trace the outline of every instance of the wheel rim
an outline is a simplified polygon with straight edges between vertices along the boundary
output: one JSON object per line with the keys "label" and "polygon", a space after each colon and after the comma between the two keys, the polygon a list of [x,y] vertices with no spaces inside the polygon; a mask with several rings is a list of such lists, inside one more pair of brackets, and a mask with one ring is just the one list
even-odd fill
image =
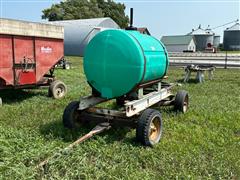
{"label": "wheel rim", "polygon": [[188,96],[186,96],[183,103],[183,113],[185,113],[187,111],[188,107]]}
{"label": "wheel rim", "polygon": [[150,129],[149,135],[149,139],[153,142],[159,141],[158,140],[160,135],[161,127],[160,117],[156,116],[152,119],[152,120],[150,124],[150,128],[149,131]]}
{"label": "wheel rim", "polygon": [[59,97],[63,97],[65,93],[65,89],[62,87],[58,87],[56,90],[56,95]]}

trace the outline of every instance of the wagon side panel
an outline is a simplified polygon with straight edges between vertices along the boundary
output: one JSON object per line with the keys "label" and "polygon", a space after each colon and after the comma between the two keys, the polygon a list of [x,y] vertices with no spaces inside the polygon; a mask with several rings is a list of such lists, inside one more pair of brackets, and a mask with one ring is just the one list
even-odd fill
{"label": "wagon side panel", "polygon": [[34,37],[16,36],[14,38],[14,63],[15,81],[16,85],[20,85],[35,84],[36,82],[35,63],[35,57],[34,48],[35,44],[34,43]]}
{"label": "wagon side panel", "polygon": [[6,87],[4,86],[13,85],[14,83],[13,78],[14,80],[13,73],[13,68],[12,70],[13,64],[13,53],[12,40],[12,36],[6,35],[4,35],[0,34],[0,89]]}
{"label": "wagon side panel", "polygon": [[36,54],[36,78],[37,82],[41,81],[42,77],[46,74],[47,74],[50,69],[64,56],[64,50],[63,39],[59,39],[43,38],[36,38],[35,40],[35,44],[36,50],[35,48]]}

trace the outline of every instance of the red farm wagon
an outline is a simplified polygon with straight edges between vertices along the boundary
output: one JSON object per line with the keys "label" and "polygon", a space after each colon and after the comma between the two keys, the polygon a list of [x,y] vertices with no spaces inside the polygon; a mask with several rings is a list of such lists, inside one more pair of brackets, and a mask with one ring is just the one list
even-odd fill
{"label": "red farm wagon", "polygon": [[64,96],[66,92],[66,87],[64,83],[54,78],[54,68],[57,63],[63,59],[64,55],[64,43],[63,45],[64,30],[62,26],[51,25],[47,24],[27,22],[7,19],[0,19],[0,90],[11,88],[16,89],[35,88],[43,86],[49,86],[49,96],[56,98],[60,98]]}

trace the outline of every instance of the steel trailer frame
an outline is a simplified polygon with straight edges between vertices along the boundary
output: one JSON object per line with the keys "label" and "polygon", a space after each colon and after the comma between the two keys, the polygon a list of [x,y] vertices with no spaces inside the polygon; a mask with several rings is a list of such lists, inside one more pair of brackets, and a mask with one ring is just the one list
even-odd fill
{"label": "steel trailer frame", "polygon": [[179,91],[176,96],[171,92],[175,84],[170,84],[163,82],[159,81],[155,81],[151,84],[147,83],[140,86],[138,88],[135,92],[137,92],[137,96],[133,101],[131,98],[127,97],[124,103],[122,103],[118,109],[109,109],[97,107],[95,106],[110,100],[101,97],[96,94],[93,89],[92,95],[83,97],[81,97],[79,101],[74,101],[70,103],[65,109],[63,115],[63,123],[65,127],[72,129],[78,128],[82,124],[89,122],[102,123],[107,123],[111,126],[117,125],[117,127],[122,126],[127,126],[132,128],[136,128],[136,136],[139,141],[143,144],[147,146],[152,146],[159,142],[162,134],[162,124],[163,124],[161,115],[159,111],[151,108],[150,107],[158,105],[159,106],[165,106],[174,105],[175,109],[180,111],[184,113],[187,111],[189,99],[187,91]]}
{"label": "steel trailer frame", "polygon": [[[174,84],[170,84],[164,83],[163,87],[162,89],[162,84],[163,83],[159,82],[155,85],[157,85],[157,89],[154,91],[149,92],[151,93],[145,93],[147,89],[143,88],[138,89],[138,98],[137,100],[127,101],[124,105],[123,107],[118,110],[114,110],[101,108],[95,108],[94,106],[107,101],[109,100],[103,98],[91,95],[89,96],[81,97],[79,101],[79,105],[78,110],[83,111],[85,110],[90,113],[95,113],[101,115],[119,117],[123,117],[128,118],[137,115],[142,111],[158,103],[162,105],[172,105],[173,103],[173,99],[174,95],[171,92],[172,87],[173,89]],[[170,97],[172,99],[170,100],[165,100]],[[166,101],[161,103],[160,103],[161,101]]]}

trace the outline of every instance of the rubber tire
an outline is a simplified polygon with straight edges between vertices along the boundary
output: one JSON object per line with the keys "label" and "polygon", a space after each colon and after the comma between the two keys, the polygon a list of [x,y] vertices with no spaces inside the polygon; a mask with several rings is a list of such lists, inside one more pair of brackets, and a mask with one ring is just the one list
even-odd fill
{"label": "rubber tire", "polygon": [[[148,108],[149,109],[144,110],[142,114],[141,114],[139,119],[137,123],[136,133],[136,137],[137,141],[141,142],[144,146],[148,146],[152,147],[160,141],[162,135],[163,127],[163,123],[161,115],[162,114],[158,111],[157,110]],[[160,129],[159,136],[156,141],[152,141],[149,139],[149,135],[150,125],[153,118],[155,117],[158,116],[160,120]]]}
{"label": "rubber tire", "polygon": [[81,125],[80,116],[81,112],[78,109],[79,105],[79,101],[73,101],[67,105],[64,111],[62,118],[63,119],[63,123],[64,127],[68,128],[69,129],[76,129],[80,127]]}
{"label": "rubber tire", "polygon": [[[186,113],[187,109],[188,111],[189,101],[189,97],[187,92],[183,90],[179,90],[181,91],[178,91],[175,97],[174,104],[174,109],[177,111],[179,111],[183,113]],[[187,101],[187,107],[185,111],[184,109],[184,103],[186,99]]]}
{"label": "rubber tire", "polygon": [[63,69],[68,70],[72,67],[69,66],[71,65],[67,63],[63,65]]}
{"label": "rubber tire", "polygon": [[[55,80],[57,81],[54,81],[50,84],[48,92],[48,96],[51,97],[53,97],[55,99],[60,99],[64,97],[65,96],[67,92],[67,88],[65,84],[61,81],[59,80]],[[57,90],[58,88],[62,88],[64,92],[63,93],[61,96],[59,96]]]}

